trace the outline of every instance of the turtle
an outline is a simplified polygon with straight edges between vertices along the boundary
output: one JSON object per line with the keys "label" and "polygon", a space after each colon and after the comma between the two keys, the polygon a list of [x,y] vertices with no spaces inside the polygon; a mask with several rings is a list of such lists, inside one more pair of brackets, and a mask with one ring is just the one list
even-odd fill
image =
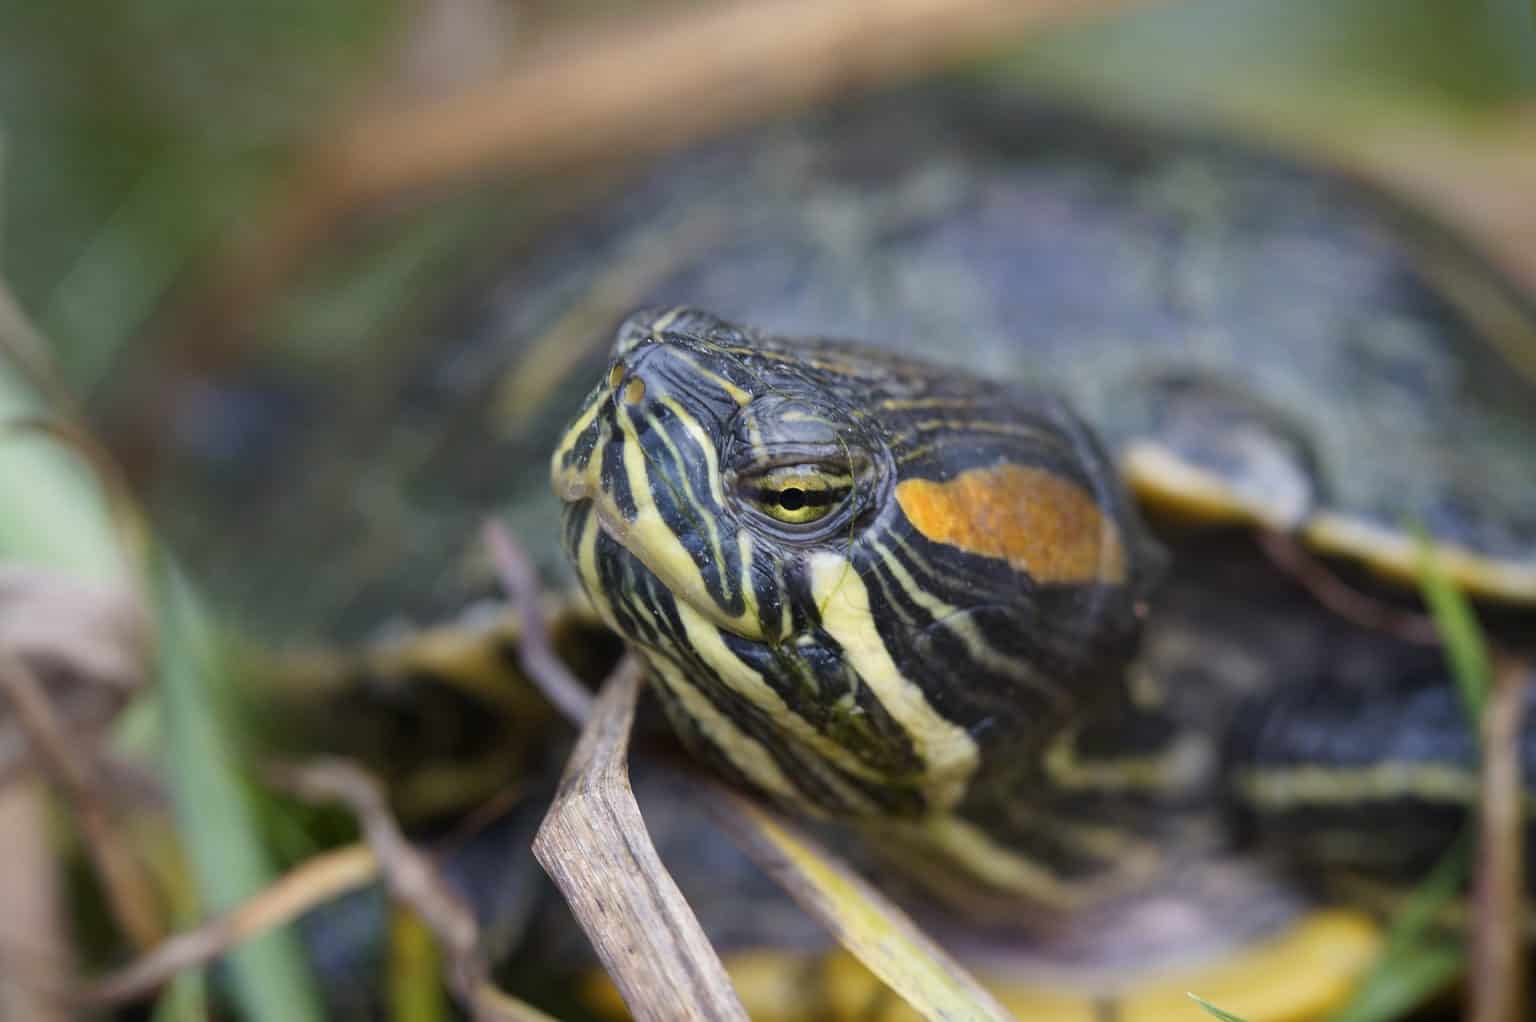
{"label": "turtle", "polygon": [[[1477,788],[1476,743],[1438,649],[1325,605],[1257,536],[1315,552],[1332,576],[1392,608],[1428,549],[1455,582],[1496,610],[1503,640],[1529,639],[1536,582],[1536,314],[1528,295],[1432,218],[1357,180],[1246,143],[1047,105],[1005,86],[971,84],[902,90],[755,127],[615,181],[594,207],[514,247],[489,285],[455,301],[356,416],[281,378],[239,382],[203,407],[257,409],[232,425],[184,431],[196,462],[181,480],[241,479],[200,522],[305,523],[290,564],[271,554],[263,566],[292,600],[246,617],[343,638],[375,637],[381,619],[448,622],[431,632],[391,628],[390,654],[362,671],[441,681],[472,664],[478,691],[512,683],[511,628],[472,543],[479,516],[502,513],[559,591],[576,592],[562,619],[583,648],[617,638],[640,654],[673,728],[713,770],[790,808],[851,825],[932,929],[1036,1017],[1158,1017],[1163,979],[1215,962],[1248,1018],[1320,1018],[1343,997],[1380,940],[1366,909],[1424,874],[1460,833]],[[303,451],[296,437],[323,418],[326,440]],[[337,597],[300,579],[338,578]]]}

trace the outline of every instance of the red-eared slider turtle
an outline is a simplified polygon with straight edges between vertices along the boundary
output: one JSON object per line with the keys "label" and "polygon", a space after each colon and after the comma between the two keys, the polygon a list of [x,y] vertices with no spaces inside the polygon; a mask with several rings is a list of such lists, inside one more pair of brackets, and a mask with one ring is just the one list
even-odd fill
{"label": "red-eared slider turtle", "polygon": [[[522,249],[491,294],[427,335],[430,349],[369,390],[369,406],[301,459],[301,483],[231,490],[247,520],[304,522],[296,569],[265,565],[294,592],[278,618],[324,621],[312,575],[342,578],[354,637],[413,590],[434,614],[463,603],[477,516],[500,508],[552,573],[560,536],[600,617],[643,656],[672,721],[689,744],[727,775],[795,808],[857,822],[904,877],[964,910],[933,925],[987,977],[1028,977],[1060,1017],[1160,1017],[1154,977],[1199,961],[1235,962],[1226,984],[1250,1018],[1314,1018],[1339,998],[1373,944],[1360,916],[1305,916],[1308,903],[1347,904],[1422,874],[1458,833],[1476,789],[1474,743],[1436,650],[1341,619],[1258,552],[1248,532],[1280,533],[1329,557],[1360,586],[1414,575],[1417,522],[1456,581],[1528,626],[1536,599],[1536,321],[1524,296],[1441,229],[1357,183],[1219,141],[1146,133],[970,90],[885,98],[762,129],[703,149],[620,186],[605,209]],[[282,379],[261,388],[261,431],[242,424],[205,452],[213,469],[292,449],[291,416],[267,417]],[[475,644],[461,628],[431,670],[449,674]],[[565,524],[541,479],[549,450]]]}
{"label": "red-eared slider turtle", "polygon": [[[653,293],[690,304],[642,308],[619,326],[609,362],[556,449],[551,467],[570,557],[597,612],[639,652],[676,730],[719,771],[783,804],[855,824],[903,875],[961,912],[969,936],[951,937],[997,971],[1011,954],[1143,1013],[1134,977],[1257,938],[1295,910],[1293,874],[1341,899],[1421,875],[1452,843],[1476,794],[1475,744],[1438,654],[1336,619],[1240,543],[1186,530],[1159,543],[1142,523],[1135,497],[1182,519],[1250,523],[1398,578],[1413,575],[1418,520],[1459,582],[1483,595],[1528,605],[1536,591],[1536,389],[1527,375],[1536,327],[1518,295],[1444,238],[1358,187],[1220,145],[1178,145],[963,100],[856,109],[676,168],[626,200],[642,217],[604,242],[602,264],[659,265]],[[1252,974],[1243,1012],[1315,1013],[1328,998],[1292,976],[1283,995]],[[696,216],[715,216],[718,241],[680,259],[646,233]],[[1017,937],[980,946],[988,928]]]}

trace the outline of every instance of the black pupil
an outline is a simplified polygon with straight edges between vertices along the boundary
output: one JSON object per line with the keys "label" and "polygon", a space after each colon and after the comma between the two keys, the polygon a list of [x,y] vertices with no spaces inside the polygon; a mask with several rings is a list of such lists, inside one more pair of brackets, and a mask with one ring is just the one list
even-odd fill
{"label": "black pupil", "polygon": [[798,488],[790,487],[781,491],[779,495],[779,502],[782,508],[788,511],[796,511],[804,507],[806,502],[804,491]]}

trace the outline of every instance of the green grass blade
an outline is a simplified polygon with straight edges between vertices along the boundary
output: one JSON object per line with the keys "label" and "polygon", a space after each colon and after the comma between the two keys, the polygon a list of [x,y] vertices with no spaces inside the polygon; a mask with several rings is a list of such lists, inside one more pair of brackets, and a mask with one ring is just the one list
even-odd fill
{"label": "green grass blade", "polygon": [[391,1022],[447,1022],[448,1010],[442,972],[442,962],[432,934],[413,910],[398,906],[393,910],[390,926],[390,968],[388,981]]}
{"label": "green grass blade", "polygon": [[1459,949],[1449,946],[1415,947],[1386,959],[1374,969],[1344,1009],[1333,1016],[1330,1022],[1385,1022],[1402,1019],[1436,993],[1445,989],[1465,967],[1465,956]]}
{"label": "green grass blade", "polygon": [[[1388,1022],[1402,1017],[1448,984],[1465,966],[1465,954],[1460,948],[1426,942],[1441,911],[1460,894],[1471,867],[1472,831],[1465,832],[1424,880],[1410,894],[1395,916],[1383,953],[1346,1006],[1330,1022]],[[1420,546],[1420,578],[1422,592],[1444,646],[1447,664],[1457,685],[1474,735],[1481,735],[1480,723],[1491,685],[1491,667],[1483,634],[1470,604],[1446,574],[1425,532],[1416,528]]]}
{"label": "green grass blade", "polygon": [[1245,1022],[1242,1018],[1219,1008],[1203,998],[1191,992],[1186,995],[1209,1014],[1222,1022]]}
{"label": "green grass blade", "polygon": [[1396,913],[1387,940],[1387,953],[1400,952],[1422,943],[1430,933],[1442,911],[1454,902],[1462,888],[1469,873],[1472,844],[1472,830],[1462,833],[1433,869],[1410,893]]}
{"label": "green grass blade", "polygon": [[206,993],[206,978],[201,969],[184,972],[175,977],[158,997],[152,1015],[153,1022],[205,1022],[210,1016]]}
{"label": "green grass blade", "polygon": [[1481,629],[1469,602],[1447,576],[1426,535],[1419,529],[1420,555],[1420,576],[1422,592],[1444,646],[1447,663],[1459,689],[1475,732],[1481,733],[1478,727],[1491,685],[1492,674],[1489,657]]}
{"label": "green grass blade", "polygon": [[[223,911],[267,885],[277,876],[260,834],[252,792],[237,763],[236,746],[219,712],[217,693],[221,667],[202,610],[188,584],[164,554],[158,554],[153,568],[160,641],[159,685],[163,701],[169,756],[167,768],[179,831],[191,862],[205,912]],[[243,945],[228,956],[234,993],[243,1017],[260,1022],[303,1022],[322,1019],[319,997],[296,943],[288,931],[277,931]]]}

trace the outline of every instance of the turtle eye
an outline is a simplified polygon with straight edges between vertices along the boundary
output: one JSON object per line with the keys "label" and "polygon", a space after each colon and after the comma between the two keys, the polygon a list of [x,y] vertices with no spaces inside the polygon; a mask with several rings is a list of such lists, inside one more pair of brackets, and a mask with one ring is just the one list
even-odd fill
{"label": "turtle eye", "polygon": [[841,505],[853,492],[853,478],[845,466],[837,467],[826,465],[795,465],[772,468],[738,478],[739,494],[753,508],[778,522],[793,525],[810,524],[824,519]]}

